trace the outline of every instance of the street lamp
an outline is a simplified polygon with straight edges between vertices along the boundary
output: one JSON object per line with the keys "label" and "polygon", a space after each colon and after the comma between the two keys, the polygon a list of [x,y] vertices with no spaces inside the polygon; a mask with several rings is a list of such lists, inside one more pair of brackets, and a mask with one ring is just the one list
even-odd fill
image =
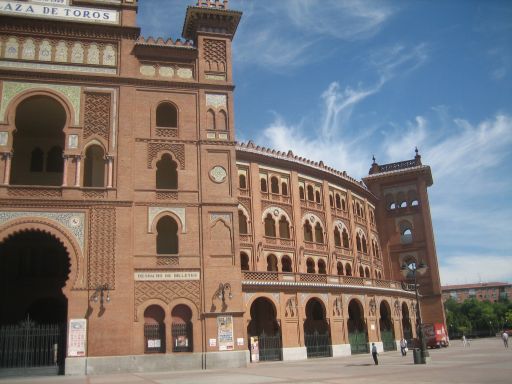
{"label": "street lamp", "polygon": [[407,284],[402,281],[402,289],[409,291],[414,291],[416,299],[416,307],[418,323],[418,335],[420,343],[421,351],[420,361],[413,361],[417,364],[426,364],[426,358],[430,356],[427,350],[423,333],[423,329],[421,317],[420,304],[418,290],[417,278],[417,274],[423,274],[427,268],[426,264],[422,261],[418,264],[414,261],[409,263],[403,263],[400,269],[403,275],[407,279],[412,277],[414,284]]}

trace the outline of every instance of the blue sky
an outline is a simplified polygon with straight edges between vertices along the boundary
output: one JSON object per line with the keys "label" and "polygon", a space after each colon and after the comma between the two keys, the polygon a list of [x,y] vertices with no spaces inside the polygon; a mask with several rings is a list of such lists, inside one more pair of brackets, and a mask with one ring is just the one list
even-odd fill
{"label": "blue sky", "polygon": [[[446,1],[230,0],[230,8],[244,11],[233,45],[235,89],[235,125],[238,141],[252,140],[259,144],[281,150],[292,149],[295,154],[326,163],[359,179],[367,175],[373,154],[380,164],[410,159],[414,157],[414,147],[418,146],[423,162],[432,168],[434,184],[429,190],[429,195],[442,283],[451,284],[484,281],[512,281],[512,1]],[[195,4],[195,0],[140,0],[138,20],[144,36],[180,38],[186,6]]]}

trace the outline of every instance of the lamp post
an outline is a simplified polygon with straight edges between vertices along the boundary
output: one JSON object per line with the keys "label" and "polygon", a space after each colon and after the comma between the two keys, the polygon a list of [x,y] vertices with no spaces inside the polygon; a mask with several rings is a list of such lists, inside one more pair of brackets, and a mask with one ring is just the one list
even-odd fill
{"label": "lamp post", "polygon": [[421,353],[419,361],[415,360],[415,364],[426,364],[427,357],[429,357],[429,354],[427,350],[423,332],[419,296],[418,290],[417,277],[418,273],[423,274],[427,268],[426,264],[421,260],[419,264],[415,262],[407,263],[403,263],[400,269],[403,275],[406,279],[412,277],[414,283],[410,284],[402,283],[402,289],[409,291],[414,291],[416,299],[416,315],[418,322],[418,336],[420,343],[420,353]]}

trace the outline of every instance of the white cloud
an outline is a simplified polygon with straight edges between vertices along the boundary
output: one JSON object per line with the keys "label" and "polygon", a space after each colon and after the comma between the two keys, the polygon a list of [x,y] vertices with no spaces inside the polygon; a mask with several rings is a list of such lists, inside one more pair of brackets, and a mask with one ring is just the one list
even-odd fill
{"label": "white cloud", "polygon": [[465,254],[453,256],[443,261],[440,265],[440,270],[441,280],[443,285],[482,282],[494,282],[499,281],[503,282],[512,281],[512,265],[510,256],[473,254]]}

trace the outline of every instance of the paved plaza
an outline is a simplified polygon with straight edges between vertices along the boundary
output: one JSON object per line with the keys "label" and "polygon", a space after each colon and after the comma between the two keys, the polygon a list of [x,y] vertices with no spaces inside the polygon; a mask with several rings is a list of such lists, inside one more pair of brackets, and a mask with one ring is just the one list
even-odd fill
{"label": "paved plaza", "polygon": [[361,355],[339,358],[312,359],[299,362],[277,362],[252,364],[247,368],[219,370],[145,373],[103,375],[83,377],[40,377],[0,379],[0,384],[10,383],[21,384],[131,384],[178,384],[211,383],[233,384],[244,383],[251,384],[284,383],[324,383],[328,384],[343,383],[358,384],[356,383],[395,384],[403,382],[418,383],[512,383],[512,347],[506,350],[500,338],[472,340],[470,347],[464,348],[458,339],[448,348],[437,350],[430,350],[431,362],[426,365],[414,365],[411,352],[403,359],[398,351],[379,354],[380,366],[374,366],[370,355]]}

